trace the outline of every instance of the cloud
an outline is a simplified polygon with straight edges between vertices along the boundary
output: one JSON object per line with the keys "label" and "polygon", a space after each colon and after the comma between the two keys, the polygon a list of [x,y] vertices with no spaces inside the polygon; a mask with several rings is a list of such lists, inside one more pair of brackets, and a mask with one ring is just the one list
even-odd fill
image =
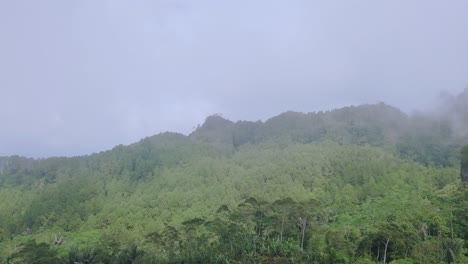
{"label": "cloud", "polygon": [[0,30],[2,38],[0,45],[0,83],[2,128],[0,132],[0,155],[20,154],[29,156],[76,155],[109,149],[118,144],[127,144],[149,135],[168,130],[188,133],[208,115],[218,112],[233,120],[241,119],[254,120],[267,118],[287,110],[310,111],[340,107],[344,105],[384,101],[407,110],[428,108],[442,89],[455,94],[468,85],[468,38],[466,31],[468,3],[462,0],[443,4],[439,1],[353,1],[344,3],[304,1],[189,1],[185,0],[133,1],[58,1],[48,0],[39,2],[7,1],[0,3]]}

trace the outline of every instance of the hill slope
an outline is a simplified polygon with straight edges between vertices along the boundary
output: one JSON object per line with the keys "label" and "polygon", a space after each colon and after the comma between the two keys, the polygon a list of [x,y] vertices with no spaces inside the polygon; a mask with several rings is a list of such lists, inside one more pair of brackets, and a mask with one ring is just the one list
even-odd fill
{"label": "hill slope", "polygon": [[[466,217],[468,191],[460,185],[460,147],[466,135],[457,131],[453,119],[406,115],[397,109],[384,104],[349,107],[331,111],[306,114],[287,112],[263,122],[230,121],[218,116],[208,117],[205,123],[188,136],[172,133],[165,133],[146,138],[134,144],[87,156],[36,160],[19,157],[0,157],[0,260],[21,263],[36,261],[40,263],[180,263],[235,262],[244,263],[273,262],[366,263],[410,260],[416,263],[435,263],[467,260],[462,253],[468,239]],[[453,108],[461,114],[465,108]]]}

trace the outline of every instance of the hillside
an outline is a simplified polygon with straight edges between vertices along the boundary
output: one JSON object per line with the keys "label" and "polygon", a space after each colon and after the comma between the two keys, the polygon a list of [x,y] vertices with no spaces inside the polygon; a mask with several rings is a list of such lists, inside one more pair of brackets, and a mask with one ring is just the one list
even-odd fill
{"label": "hillside", "polygon": [[467,142],[467,122],[468,89],[463,94],[453,98],[450,105],[436,117],[420,114],[412,116],[386,104],[352,106],[330,111],[309,113],[287,112],[262,122],[239,121],[233,122],[217,115],[211,116],[189,136],[173,133],[163,133],[143,139],[137,143],[90,155],[70,158],[31,159],[17,156],[0,157],[0,263],[93,263],[257,263],[264,262],[287,263],[450,263],[467,261],[468,224],[466,220],[468,191],[460,182],[460,167],[462,145]]}

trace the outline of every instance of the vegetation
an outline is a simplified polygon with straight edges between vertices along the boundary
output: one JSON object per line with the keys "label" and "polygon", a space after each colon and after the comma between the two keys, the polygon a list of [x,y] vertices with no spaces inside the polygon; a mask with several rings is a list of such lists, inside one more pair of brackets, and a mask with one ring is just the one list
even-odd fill
{"label": "vegetation", "polygon": [[0,157],[0,263],[425,263],[467,263],[468,222],[468,191],[460,182],[460,160],[466,162],[467,148],[459,148],[467,137],[455,131],[448,119],[434,119],[421,116],[409,116],[390,106],[379,104],[345,108],[332,111],[305,114],[288,112],[263,122],[232,122],[219,116],[208,117],[205,123],[188,136],[172,133],[159,134],[128,146],[118,146],[111,150],[88,156],[69,158],[30,159],[19,157]]}

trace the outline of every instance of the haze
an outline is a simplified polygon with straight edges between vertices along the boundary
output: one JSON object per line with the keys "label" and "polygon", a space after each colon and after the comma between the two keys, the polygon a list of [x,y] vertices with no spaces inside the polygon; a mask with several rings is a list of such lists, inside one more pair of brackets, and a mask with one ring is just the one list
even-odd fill
{"label": "haze", "polygon": [[219,113],[232,120],[253,120],[264,119],[288,110],[308,112],[336,108],[352,104],[385,102],[408,111],[429,109],[441,92],[458,93],[468,86],[468,1],[267,1],[90,1],[0,1],[0,156],[16,154],[37,157],[82,155],[109,149],[118,144],[127,144],[163,131],[189,133],[210,114]]}

